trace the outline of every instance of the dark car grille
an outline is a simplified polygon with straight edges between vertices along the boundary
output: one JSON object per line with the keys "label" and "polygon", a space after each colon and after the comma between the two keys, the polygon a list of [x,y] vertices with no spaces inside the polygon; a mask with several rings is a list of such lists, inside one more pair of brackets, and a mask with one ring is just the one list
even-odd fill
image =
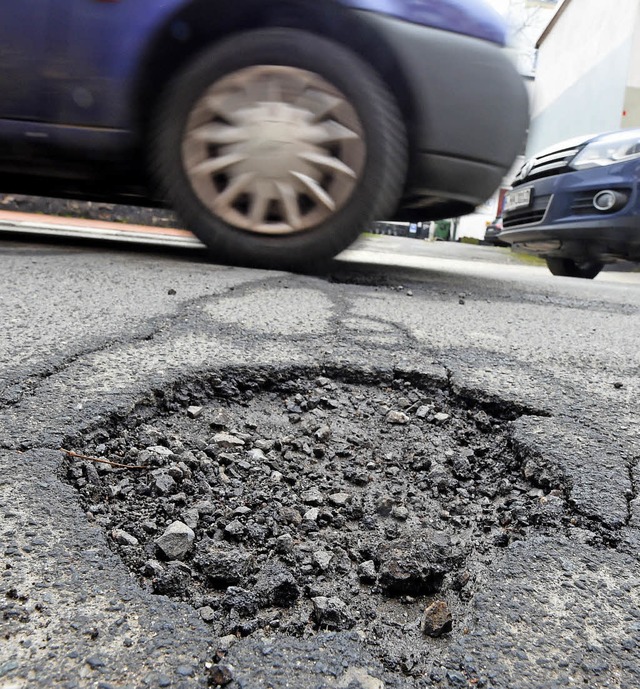
{"label": "dark car grille", "polygon": [[590,191],[588,192],[584,192],[578,193],[574,196],[571,207],[571,212],[578,215],[589,214],[593,214],[595,211],[593,204],[594,191]]}
{"label": "dark car grille", "polygon": [[538,197],[534,197],[533,203],[529,207],[515,210],[504,213],[503,218],[503,225],[504,229],[511,228],[523,225],[528,225],[538,223],[542,220],[546,212],[551,196],[552,195],[542,195]]}
{"label": "dark car grille", "polygon": [[581,149],[578,146],[557,151],[538,157],[527,160],[514,179],[513,186],[517,186],[532,180],[559,174],[569,171],[569,164]]}

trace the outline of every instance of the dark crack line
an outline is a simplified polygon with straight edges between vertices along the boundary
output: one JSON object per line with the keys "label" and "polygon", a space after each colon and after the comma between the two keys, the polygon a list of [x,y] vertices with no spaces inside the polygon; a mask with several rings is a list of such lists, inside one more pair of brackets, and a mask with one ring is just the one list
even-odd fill
{"label": "dark crack line", "polygon": [[[154,340],[160,334],[171,329],[173,325],[187,318],[197,318],[203,305],[222,300],[233,299],[241,290],[233,286],[220,294],[203,295],[181,304],[173,315],[155,317],[129,337],[111,337],[97,344],[89,346],[67,357],[61,357],[57,363],[50,364],[40,371],[22,377],[18,376],[6,382],[0,392],[0,410],[19,406],[24,399],[36,396],[41,386],[49,379],[67,370],[81,359],[106,351],[113,347],[133,345]],[[241,284],[242,290],[247,292],[259,287],[264,288],[265,284],[283,279],[274,277]],[[24,388],[14,400],[10,395],[10,389],[19,385]]]}
{"label": "dark crack line", "polygon": [[[353,300],[342,292],[335,294],[335,290],[325,289],[325,295],[332,301],[334,314],[330,320],[333,327],[333,331],[335,336],[347,334],[347,339],[354,343],[355,338],[348,336],[349,330],[345,329],[344,321],[350,318],[352,318],[389,327],[404,338],[406,342],[405,347],[405,351],[410,351],[426,349],[423,344],[415,336],[408,327],[405,327],[394,321],[380,317],[364,316],[358,314],[353,311]],[[367,334],[378,334],[378,331],[371,331]],[[335,283],[328,286],[335,288]],[[397,346],[393,349],[397,352]]]}
{"label": "dark crack line", "polygon": [[627,467],[630,487],[630,491],[626,493],[627,505],[627,519],[625,523],[626,527],[630,525],[633,517],[632,510],[632,502],[638,497],[639,491],[638,487],[640,478],[637,474],[640,469],[640,455],[632,458]]}

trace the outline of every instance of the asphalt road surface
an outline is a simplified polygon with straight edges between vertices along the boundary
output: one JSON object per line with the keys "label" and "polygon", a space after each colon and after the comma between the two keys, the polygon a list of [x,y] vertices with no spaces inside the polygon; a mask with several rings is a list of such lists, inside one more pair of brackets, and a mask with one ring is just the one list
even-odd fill
{"label": "asphalt road surface", "polygon": [[[637,412],[640,375],[640,272],[603,272],[593,282],[559,278],[500,249],[382,237],[364,239],[320,276],[302,276],[208,264],[201,251],[50,243],[12,237],[0,241],[0,610],[0,688],[53,687],[205,687],[223,683],[231,689],[481,687],[499,689],[640,688],[640,474],[640,428]],[[156,593],[129,564],[126,549],[135,543],[107,528],[109,502],[145,488],[88,460],[74,464],[59,448],[109,459],[109,442],[150,445],[126,420],[152,427],[158,414],[164,434],[179,433],[182,404],[207,405],[208,384],[235,406],[235,419],[258,418],[250,397],[262,395],[270,377],[310,389],[286,407],[293,428],[316,404],[314,386],[333,385],[324,416],[361,400],[384,423],[406,424],[408,438],[429,439],[428,424],[471,423],[447,437],[439,425],[425,482],[451,546],[464,549],[468,570],[446,571],[442,592],[389,598],[363,624],[355,613],[326,624],[241,626],[224,640],[202,611],[207,606]],[[416,486],[393,492],[405,460],[388,455],[365,462],[370,477],[345,486],[353,494],[388,477],[390,507],[348,514],[344,527],[357,541],[358,529],[382,529],[391,544],[406,524],[415,524],[409,540],[415,547],[429,506]],[[304,571],[315,579],[308,593],[302,585],[294,613],[331,602],[331,582],[356,573],[356,556],[348,551],[337,574],[318,560]],[[430,606],[436,597],[453,612],[452,628],[433,638],[413,611]],[[407,564],[372,555],[369,575],[381,583],[371,594],[383,597],[390,577],[403,578]],[[491,491],[472,470],[503,449],[511,454],[504,476]],[[393,658],[371,642],[377,619],[413,647]],[[197,467],[250,466],[205,445],[191,460]],[[470,524],[495,508],[500,519],[476,544]],[[217,443],[252,443],[255,460],[259,421]],[[93,480],[110,493],[103,507],[90,507],[82,490]],[[149,550],[156,572],[188,572],[191,561],[172,563]],[[344,479],[307,471],[321,492]],[[212,525],[212,532],[223,545],[241,537]],[[440,542],[427,540],[422,558],[430,561]],[[387,408],[379,395],[407,389]],[[295,533],[298,539],[320,538],[315,527]],[[211,497],[215,509],[224,517],[224,499]],[[394,623],[403,604],[407,624]],[[225,495],[244,484],[232,478]],[[471,447],[462,466],[456,453]],[[243,526],[247,508],[234,513]],[[358,413],[346,419],[357,431]],[[335,447],[340,462],[351,455]]]}

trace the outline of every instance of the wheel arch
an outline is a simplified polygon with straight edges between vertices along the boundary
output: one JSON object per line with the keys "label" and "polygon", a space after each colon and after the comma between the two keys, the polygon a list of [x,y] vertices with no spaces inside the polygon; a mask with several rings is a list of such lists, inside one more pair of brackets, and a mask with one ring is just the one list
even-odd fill
{"label": "wheel arch", "polygon": [[414,109],[410,91],[396,55],[383,36],[354,12],[349,10],[336,0],[326,0],[320,4],[315,0],[235,0],[222,11],[216,10],[220,5],[209,0],[193,0],[183,6],[158,29],[148,47],[135,83],[135,125],[143,140],[156,105],[165,87],[173,77],[204,49],[235,34],[262,28],[294,28],[311,31],[348,47],[375,69],[395,98],[408,127],[410,140]]}

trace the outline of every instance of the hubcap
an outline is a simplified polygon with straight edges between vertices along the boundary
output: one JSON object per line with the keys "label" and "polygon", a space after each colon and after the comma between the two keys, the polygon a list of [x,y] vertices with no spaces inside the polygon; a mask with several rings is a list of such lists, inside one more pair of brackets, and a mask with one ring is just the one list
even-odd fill
{"label": "hubcap", "polygon": [[232,226],[261,234],[287,234],[306,230],[320,224],[344,206],[353,193],[364,168],[366,152],[362,125],[356,111],[338,90],[319,75],[297,68],[278,66],[254,66],[232,73],[211,86],[196,103],[188,119],[182,152],[184,168],[199,200],[219,217]]}

